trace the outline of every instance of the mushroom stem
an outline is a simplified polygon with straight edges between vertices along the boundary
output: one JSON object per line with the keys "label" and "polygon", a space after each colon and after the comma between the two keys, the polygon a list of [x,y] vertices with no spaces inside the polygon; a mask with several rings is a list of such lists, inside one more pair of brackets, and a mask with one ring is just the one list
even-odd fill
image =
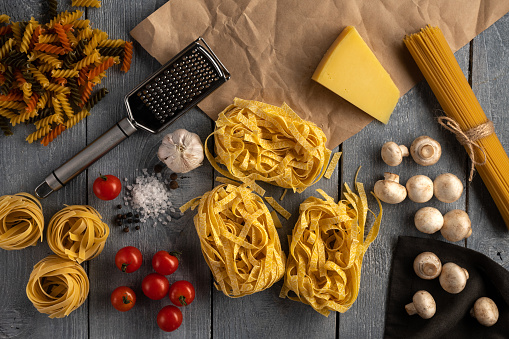
{"label": "mushroom stem", "polygon": [[405,309],[408,314],[411,315],[417,314],[417,311],[413,302],[411,303],[410,303],[406,305],[405,304]]}

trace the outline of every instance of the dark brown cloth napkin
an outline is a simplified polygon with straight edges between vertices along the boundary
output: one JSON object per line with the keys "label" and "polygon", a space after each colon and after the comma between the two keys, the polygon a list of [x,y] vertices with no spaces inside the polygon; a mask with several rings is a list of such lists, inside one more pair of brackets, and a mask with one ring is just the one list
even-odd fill
{"label": "dark brown cloth napkin", "polygon": [[[392,264],[386,313],[385,330],[384,338],[509,338],[509,272],[497,263],[481,253],[459,246],[431,239],[400,236],[395,251]],[[450,294],[444,291],[440,285],[438,278],[431,280],[425,280],[418,277],[413,271],[413,261],[417,255],[426,251],[434,252],[444,264],[448,262],[453,262],[468,270],[470,276],[464,290],[458,294]],[[431,319],[425,320],[416,315],[410,316],[405,312],[405,305],[411,302],[414,293],[421,289],[429,292],[435,300],[437,309],[436,314]],[[478,298],[484,296],[491,298],[497,304],[500,314],[498,322],[491,327],[485,327],[479,324],[476,319],[470,316],[470,310]]]}

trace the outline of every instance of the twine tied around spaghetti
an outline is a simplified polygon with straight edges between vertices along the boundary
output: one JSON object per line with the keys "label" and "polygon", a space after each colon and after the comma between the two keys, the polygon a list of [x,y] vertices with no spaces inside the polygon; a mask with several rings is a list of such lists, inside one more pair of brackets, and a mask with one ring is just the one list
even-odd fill
{"label": "twine tied around spaghetti", "polygon": [[[471,162],[471,167],[469,179],[471,183],[475,169],[475,165],[483,165],[486,163],[487,159],[486,153],[482,146],[477,143],[477,140],[489,136],[495,132],[493,123],[490,119],[487,122],[465,131],[461,129],[460,125],[452,118],[442,116],[438,118],[439,124],[455,135],[457,139],[466,149]],[[477,161],[475,156],[474,147],[478,148],[481,152],[483,156],[483,161]]]}

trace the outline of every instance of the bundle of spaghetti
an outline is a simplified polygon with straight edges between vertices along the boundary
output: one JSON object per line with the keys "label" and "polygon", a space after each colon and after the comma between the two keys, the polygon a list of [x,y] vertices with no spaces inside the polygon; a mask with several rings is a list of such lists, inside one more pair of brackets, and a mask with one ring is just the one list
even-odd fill
{"label": "bundle of spaghetti", "polygon": [[88,296],[89,290],[89,279],[84,269],[77,263],[67,259],[63,259],[55,255],[50,255],[37,263],[34,267],[26,287],[26,295],[40,313],[48,314],[50,318],[62,318],[68,315],[82,305]]}
{"label": "bundle of spaghetti", "polygon": [[194,224],[200,240],[202,253],[215,279],[215,287],[226,295],[233,298],[249,295],[270,287],[283,276],[285,256],[282,250],[277,232],[271,215],[263,201],[259,196],[253,193],[244,185],[219,185],[199,198],[193,200],[182,207],[180,211],[185,211],[190,205],[194,209],[198,205],[198,212],[194,219]]}
{"label": "bundle of spaghetti", "polygon": [[[427,26],[418,33],[406,37],[404,42],[430,86],[447,116],[455,121],[462,130],[458,132],[468,135],[470,131],[488,126],[488,130],[491,123],[486,116],[474,93],[457,62],[444,36],[439,28]],[[509,229],[509,159],[495,132],[485,133],[479,140],[467,140],[464,145],[482,179],[489,191],[504,220]]]}
{"label": "bundle of spaghetti", "polygon": [[300,215],[289,239],[289,253],[286,265],[284,284],[280,293],[280,297],[302,302],[311,306],[322,315],[328,316],[330,311],[345,312],[352,306],[358,296],[361,278],[361,270],[363,257],[370,244],[377,238],[382,216],[382,206],[378,200],[380,211],[365,239],[364,237],[366,220],[368,211],[367,198],[362,184],[355,182],[358,196],[345,184],[345,199],[335,203],[333,199],[321,190],[317,190],[325,200],[314,197],[307,198],[300,206]]}
{"label": "bundle of spaghetti", "polygon": [[49,246],[55,254],[63,258],[73,260],[79,263],[92,259],[99,255],[102,251],[109,234],[109,228],[106,223],[102,222],[101,215],[93,207],[84,205],[72,205],[64,208],[55,214],[51,219],[48,225],[47,234],[47,238]]}
{"label": "bundle of spaghetti", "polygon": [[[234,103],[221,112],[216,122],[215,131],[207,138],[206,145],[209,138],[214,135],[216,158],[212,156],[207,147],[205,147],[205,154],[216,170],[226,177],[246,183],[257,180],[264,181],[285,188],[291,188],[295,191],[301,192],[321,179],[329,161],[331,151],[325,147],[326,137],[322,130],[311,122],[302,119],[286,104],[278,107],[255,101],[249,101],[235,98]],[[226,166],[227,171],[219,167],[218,163]]]}
{"label": "bundle of spaghetti", "polygon": [[17,250],[36,245],[38,239],[43,240],[44,219],[41,205],[38,199],[27,193],[23,193],[1,196],[0,199],[0,248],[7,250]]}

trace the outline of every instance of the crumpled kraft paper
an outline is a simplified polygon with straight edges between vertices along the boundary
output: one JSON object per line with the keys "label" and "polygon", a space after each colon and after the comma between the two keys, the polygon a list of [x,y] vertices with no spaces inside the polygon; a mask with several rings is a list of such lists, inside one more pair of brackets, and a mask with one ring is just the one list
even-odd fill
{"label": "crumpled kraft paper", "polygon": [[423,78],[402,41],[405,35],[414,33],[428,24],[440,27],[454,52],[459,49],[509,11],[509,0],[414,0],[410,1],[388,0],[171,0],[135,27],[130,33],[145,49],[161,63],[165,63],[186,46],[201,35],[232,74],[231,79],[198,105],[212,120],[237,97],[280,105],[285,102],[303,118],[312,121],[322,128],[327,136],[329,148],[333,148],[359,131],[372,121],[371,117],[312,80],[311,76],[324,54],[343,29],[349,25],[355,26],[399,88],[402,96]]}

